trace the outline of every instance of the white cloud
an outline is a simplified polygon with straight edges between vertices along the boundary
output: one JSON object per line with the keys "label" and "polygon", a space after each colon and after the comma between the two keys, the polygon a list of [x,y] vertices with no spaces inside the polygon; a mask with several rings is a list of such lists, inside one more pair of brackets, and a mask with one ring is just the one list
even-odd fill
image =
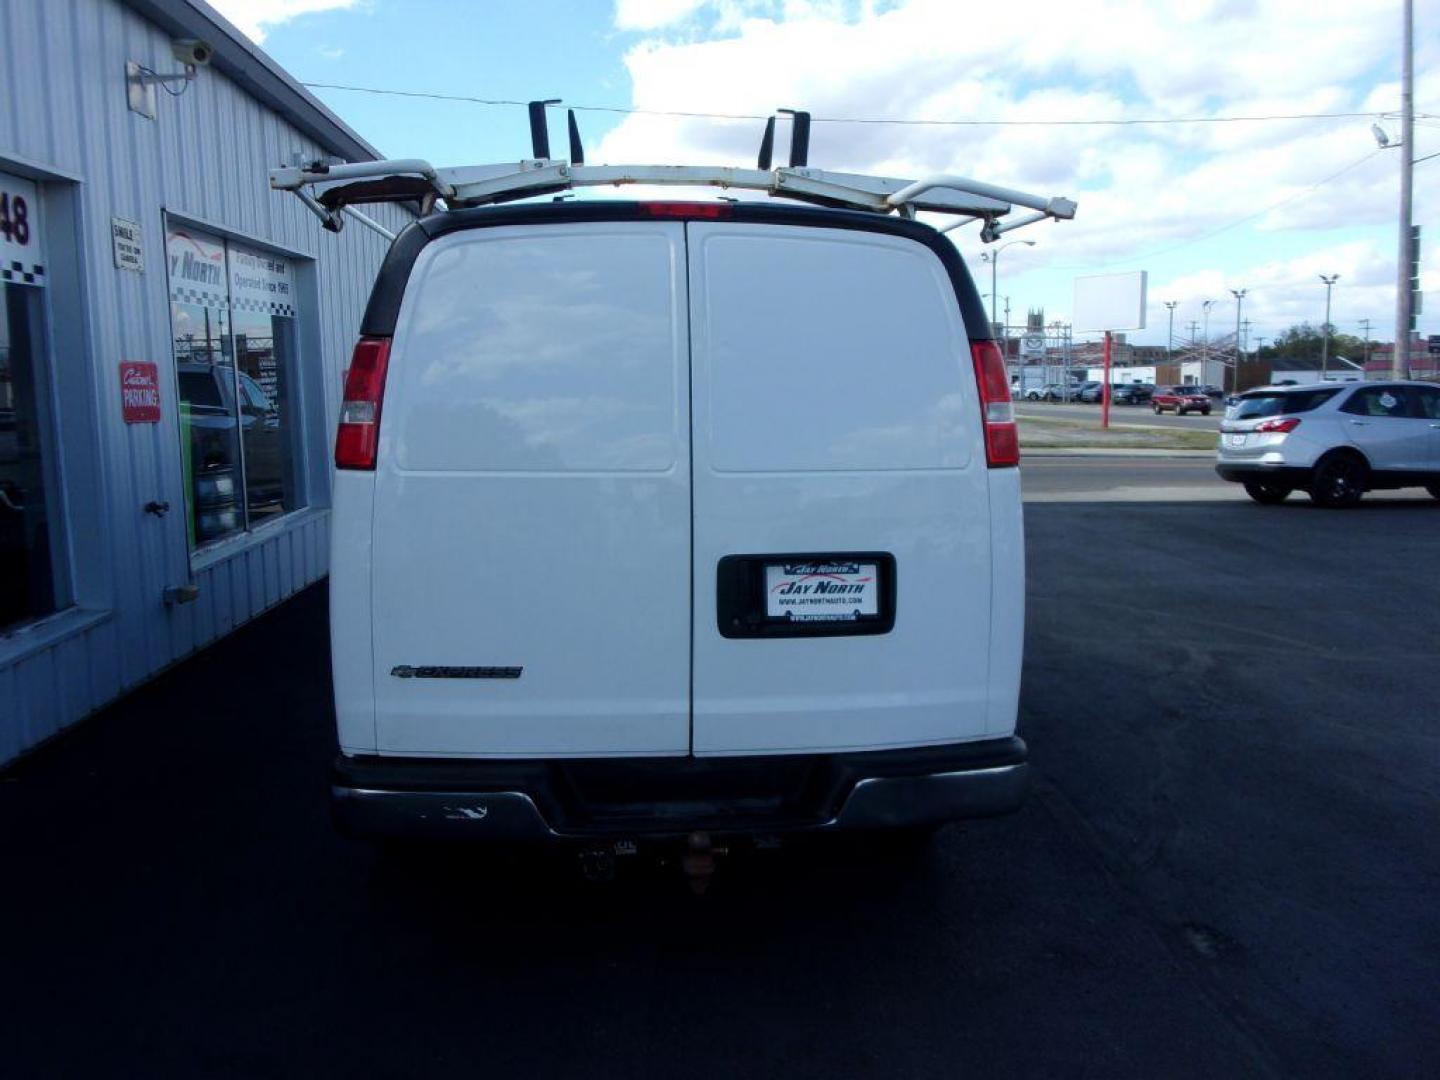
{"label": "white cloud", "polygon": [[615,25],[622,30],[649,31],[672,25],[692,15],[705,4],[707,0],[617,0],[615,14]]}
{"label": "white cloud", "polygon": [[325,11],[347,9],[355,6],[358,0],[210,0],[215,9],[258,45],[262,44],[269,29],[302,15]]}
{"label": "white cloud", "polygon": [[[671,11],[625,55],[637,109],[768,114],[775,106],[806,107],[818,117],[888,117],[921,119],[1076,120],[1380,111],[1397,107],[1399,0],[1333,5],[1306,0],[1203,0],[1170,9],[1146,0],[1038,0],[1019,19],[977,22],[972,6],[949,0],[905,0],[882,6],[861,0],[672,0],[648,6]],[[1377,297],[1393,286],[1396,151],[1375,154],[1369,118],[1139,126],[935,127],[815,123],[810,143],[813,166],[911,177],[942,170],[1078,200],[1078,220],[1019,234],[1042,242],[1023,262],[1034,267],[1105,269],[1195,243],[1217,232],[1236,242],[1226,267],[1241,267],[1277,313],[1304,308],[1310,267],[1266,260],[1267,239],[1314,232],[1314,242],[1358,292],[1361,269]],[[746,163],[755,160],[760,122],[631,115],[609,133],[591,155],[596,161]],[[1440,112],[1440,0],[1417,0],[1417,103]],[[1415,219],[1440,234],[1440,188],[1417,171]],[[1371,227],[1376,238],[1334,246],[1325,234],[1352,226]],[[1440,151],[1440,129],[1417,128],[1416,153]],[[954,235],[966,251],[979,248],[972,228]],[[777,133],[777,158],[784,159],[784,123]],[[620,0],[618,25],[636,3]],[[1280,283],[1295,279],[1293,298]]]}

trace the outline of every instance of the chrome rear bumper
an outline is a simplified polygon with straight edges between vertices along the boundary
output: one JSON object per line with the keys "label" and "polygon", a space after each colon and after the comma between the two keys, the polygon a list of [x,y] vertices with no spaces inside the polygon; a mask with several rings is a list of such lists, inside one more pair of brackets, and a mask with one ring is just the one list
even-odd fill
{"label": "chrome rear bumper", "polygon": [[460,838],[500,842],[680,835],[699,829],[715,833],[821,832],[916,827],[1012,812],[1022,804],[1030,777],[1024,741],[1013,738],[912,750],[789,758],[651,759],[576,762],[429,762],[376,758],[341,758],[336,765],[331,802],[337,826],[347,834],[369,837]]}

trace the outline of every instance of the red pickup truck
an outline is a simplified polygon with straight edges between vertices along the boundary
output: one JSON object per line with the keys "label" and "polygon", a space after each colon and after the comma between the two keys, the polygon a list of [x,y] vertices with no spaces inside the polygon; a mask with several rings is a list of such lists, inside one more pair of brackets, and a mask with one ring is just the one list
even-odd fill
{"label": "red pickup truck", "polygon": [[1173,409],[1177,414],[1182,416],[1191,411],[1199,412],[1204,415],[1209,415],[1212,407],[1211,399],[1196,387],[1177,386],[1158,390],[1151,399],[1153,411],[1157,415],[1168,409]]}

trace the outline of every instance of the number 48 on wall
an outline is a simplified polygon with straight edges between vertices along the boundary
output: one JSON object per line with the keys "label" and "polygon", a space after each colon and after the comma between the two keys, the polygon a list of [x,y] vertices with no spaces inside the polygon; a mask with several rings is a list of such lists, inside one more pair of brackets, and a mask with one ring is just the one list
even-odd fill
{"label": "number 48 on wall", "polygon": [[28,217],[28,204],[22,196],[17,195],[12,198],[8,193],[0,192],[0,233],[6,240],[22,246],[29,244],[31,232]]}

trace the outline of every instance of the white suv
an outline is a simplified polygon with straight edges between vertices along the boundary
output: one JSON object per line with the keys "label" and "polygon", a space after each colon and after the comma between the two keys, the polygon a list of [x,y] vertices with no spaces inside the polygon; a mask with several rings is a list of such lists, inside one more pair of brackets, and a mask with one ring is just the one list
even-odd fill
{"label": "white suv", "polygon": [[1023,636],[1024,564],[1018,447],[1005,368],[969,274],[952,244],[928,225],[873,213],[772,205],[605,201],[450,210],[423,218],[396,238],[375,286],[344,390],[334,483],[331,630],[339,748],[332,788],[340,825],[361,835],[458,835],[490,839],[627,838],[857,828],[918,828],[1015,809],[1027,784],[1027,747],[1015,734]]}
{"label": "white suv", "polygon": [[1246,392],[1228,411],[1220,429],[1216,470],[1223,479],[1243,483],[1248,494],[1260,503],[1279,503],[1295,489],[1305,489],[1315,503],[1328,507],[1353,507],[1367,490],[1422,486],[1440,500],[1440,385],[1414,382],[1329,383],[1267,388]]}

